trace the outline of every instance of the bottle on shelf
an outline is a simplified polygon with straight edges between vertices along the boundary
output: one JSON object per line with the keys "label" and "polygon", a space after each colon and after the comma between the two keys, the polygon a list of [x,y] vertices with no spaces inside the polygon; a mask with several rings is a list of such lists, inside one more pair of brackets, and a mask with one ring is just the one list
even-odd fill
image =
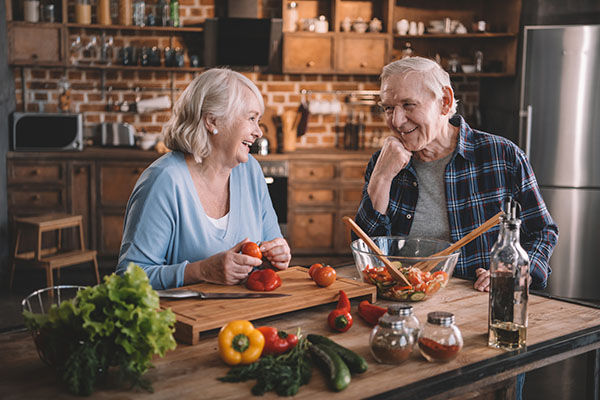
{"label": "bottle on shelf", "polygon": [[145,26],[146,19],[145,18],[145,7],[146,5],[144,0],[135,0],[133,4],[133,22],[135,26],[137,26],[141,27]]}
{"label": "bottle on shelf", "polygon": [[119,15],[118,19],[119,25],[123,25],[125,26],[132,25],[133,15],[133,6],[131,0],[119,0],[118,15]]}
{"label": "bottle on shelf", "polygon": [[24,20],[27,22],[35,23],[39,22],[40,16],[39,14],[40,4],[39,0],[25,0],[23,3]]}
{"label": "bottle on shelf", "polygon": [[490,255],[490,282],[489,303],[488,342],[489,346],[511,350],[521,348],[526,345],[526,334],[528,322],[527,307],[528,303],[529,271],[529,259],[527,254],[520,244],[520,228],[521,222],[517,217],[517,209],[520,205],[510,198],[507,208],[505,217],[502,221],[501,231]]}
{"label": "bottle on shelf", "polygon": [[171,0],[170,3],[170,18],[171,24],[173,27],[177,27],[181,26],[180,22],[179,11],[179,1],[177,0]]}
{"label": "bottle on shelf", "polygon": [[111,17],[110,0],[97,0],[97,23],[101,25],[111,25],[112,23]]}
{"label": "bottle on shelf", "polygon": [[88,25],[91,24],[92,18],[91,7],[90,0],[77,0],[75,6],[75,10],[76,22],[79,24],[84,24]]}
{"label": "bottle on shelf", "polygon": [[294,1],[290,1],[287,5],[285,12],[287,13],[285,20],[285,24],[283,28],[284,32],[295,32],[297,29],[298,20],[298,16],[297,3]]}
{"label": "bottle on shelf", "polygon": [[165,0],[159,0],[156,7],[157,25],[160,26],[169,26],[169,22],[170,10],[169,3]]}

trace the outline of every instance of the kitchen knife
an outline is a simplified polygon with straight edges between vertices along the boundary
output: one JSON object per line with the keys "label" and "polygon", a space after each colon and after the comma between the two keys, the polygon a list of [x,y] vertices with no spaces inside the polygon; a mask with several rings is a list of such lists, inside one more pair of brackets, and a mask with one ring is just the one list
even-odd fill
{"label": "kitchen knife", "polygon": [[169,289],[165,290],[156,290],[160,298],[189,298],[212,299],[232,299],[255,298],[273,298],[290,296],[289,294],[269,293],[224,293],[204,292],[193,290],[188,290]]}

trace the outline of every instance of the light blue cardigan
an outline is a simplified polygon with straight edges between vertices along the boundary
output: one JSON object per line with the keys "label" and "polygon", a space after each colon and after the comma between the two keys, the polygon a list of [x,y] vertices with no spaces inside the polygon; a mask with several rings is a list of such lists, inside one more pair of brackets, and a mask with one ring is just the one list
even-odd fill
{"label": "light blue cardigan", "polygon": [[179,152],[171,152],[159,158],[143,172],[136,184],[127,205],[122,242],[116,273],[123,274],[130,262],[138,264],[146,271],[153,289],[161,289],[182,286],[184,281],[184,273],[187,263],[205,259],[215,254],[229,249],[247,237],[254,242],[271,240],[282,237],[263,174],[258,162],[251,155],[248,162],[240,164],[232,170],[230,180],[230,208],[227,230],[219,230],[209,221],[199,200],[183,154]]}

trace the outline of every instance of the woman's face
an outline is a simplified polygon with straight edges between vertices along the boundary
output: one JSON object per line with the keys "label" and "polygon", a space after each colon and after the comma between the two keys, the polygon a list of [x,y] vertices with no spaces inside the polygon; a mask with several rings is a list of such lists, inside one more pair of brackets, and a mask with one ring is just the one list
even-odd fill
{"label": "woman's face", "polygon": [[222,160],[223,164],[232,168],[241,163],[247,162],[250,148],[254,141],[262,136],[262,132],[259,126],[259,122],[261,117],[261,109],[259,101],[250,89],[244,88],[244,94],[242,95],[243,103],[240,114],[236,116],[227,124],[223,122],[215,124],[220,132],[212,137],[214,147],[213,151],[217,152]]}
{"label": "woman's face", "polygon": [[442,112],[441,100],[436,99],[432,92],[423,85],[418,76],[392,75],[382,83],[381,92],[381,100],[388,126],[406,149],[412,152],[421,151],[437,139],[446,120]]}

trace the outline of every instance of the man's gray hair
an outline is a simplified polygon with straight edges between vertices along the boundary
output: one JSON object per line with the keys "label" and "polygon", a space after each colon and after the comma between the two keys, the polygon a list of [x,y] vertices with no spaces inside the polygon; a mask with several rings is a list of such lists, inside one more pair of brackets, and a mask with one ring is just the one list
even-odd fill
{"label": "man's gray hair", "polygon": [[207,131],[204,120],[209,115],[222,120],[226,126],[230,127],[234,121],[244,110],[248,102],[245,88],[249,88],[259,103],[261,115],[264,111],[264,100],[256,85],[249,79],[240,73],[224,68],[216,68],[205,71],[195,78],[185,89],[174,104],[172,116],[163,129],[164,142],[168,148],[193,155],[195,161],[199,163],[210,154],[211,150],[209,138],[210,133]]}
{"label": "man's gray hair", "polygon": [[[431,91],[437,99],[442,99],[444,87],[450,87],[453,91],[449,74],[436,62],[433,60],[421,57],[407,57],[388,64],[384,67],[380,77],[382,84],[385,80],[394,75],[401,75],[406,76],[416,74],[416,79],[420,79],[423,85]],[[456,113],[457,104],[458,100],[454,99],[449,115],[451,116]]]}

